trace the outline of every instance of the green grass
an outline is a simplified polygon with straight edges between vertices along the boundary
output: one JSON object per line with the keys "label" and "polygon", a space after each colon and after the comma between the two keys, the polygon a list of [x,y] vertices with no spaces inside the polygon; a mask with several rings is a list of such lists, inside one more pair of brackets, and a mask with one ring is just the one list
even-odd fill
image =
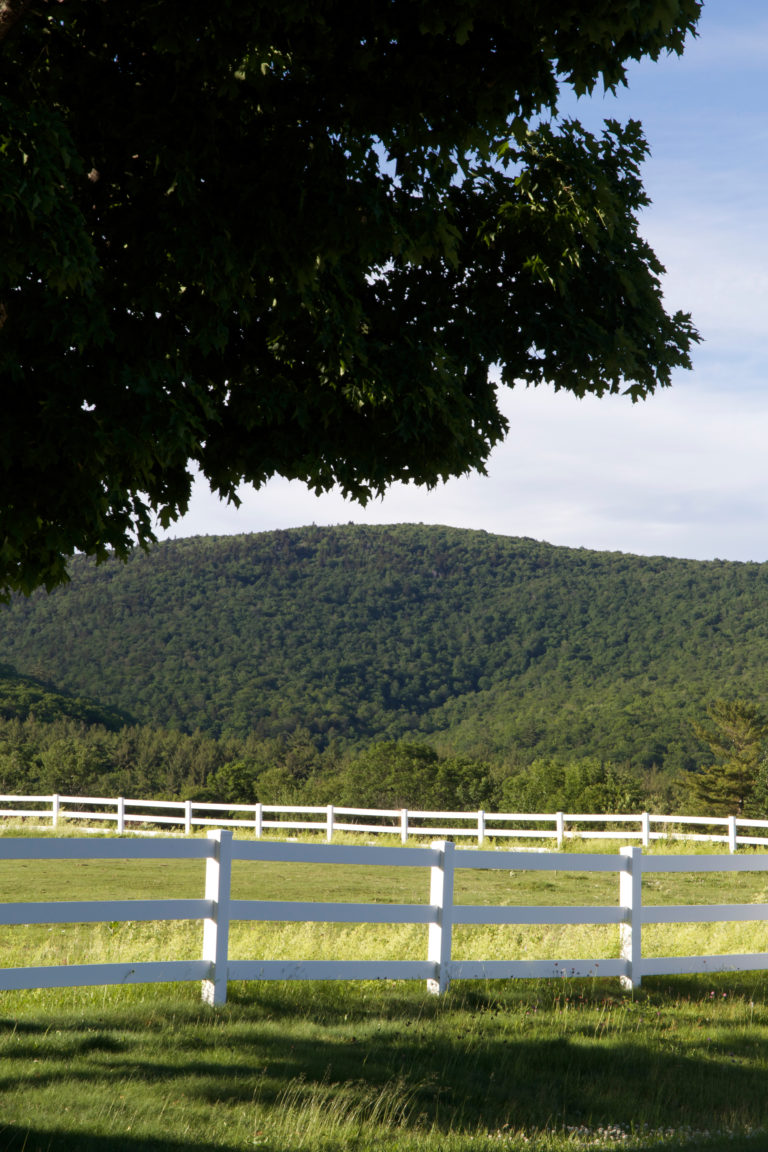
{"label": "green grass", "polygon": [[[78,989],[0,994],[0,1149],[22,1152],[168,1152],[248,1149],[411,1152],[488,1152],[489,1148],[565,1152],[591,1148],[765,1149],[768,1139],[768,973],[649,979],[630,997],[612,980],[459,982],[440,1000],[427,994],[422,983],[231,984],[229,1004],[215,1011],[201,1005],[199,985]],[[199,957],[201,925],[108,924],[7,928],[0,937],[0,965]],[[201,895],[204,873],[200,863],[134,862],[69,864],[17,862],[0,867],[0,900]],[[427,929],[418,926],[233,925],[232,955],[238,958],[425,958]],[[421,869],[303,868],[257,864],[235,869],[236,898],[426,901],[429,875]],[[458,928],[455,955],[479,958],[617,955],[617,928]],[[459,900],[474,903],[617,903],[618,878],[609,875],[461,873]],[[699,877],[654,874],[644,882],[646,899],[665,903],[765,901],[766,876],[709,873]],[[645,928],[646,954],[763,950],[764,925],[752,924]]]}
{"label": "green grass", "polygon": [[215,1012],[201,1008],[193,988],[84,990],[6,995],[0,999],[1,1146],[6,1149],[159,1150],[196,1149],[391,1149],[397,1152],[465,1152],[495,1148],[577,1149],[595,1147],[765,1148],[768,1015],[766,979],[654,980],[633,999],[624,998],[606,981],[458,986],[439,1002],[411,984],[233,986],[230,1004]]}

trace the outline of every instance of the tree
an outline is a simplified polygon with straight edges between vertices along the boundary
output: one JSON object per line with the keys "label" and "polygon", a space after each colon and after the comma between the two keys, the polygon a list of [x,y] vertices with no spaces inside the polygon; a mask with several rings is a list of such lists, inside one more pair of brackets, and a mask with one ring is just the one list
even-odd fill
{"label": "tree", "polygon": [[325,782],[328,800],[344,805],[394,809],[407,808],[430,810],[476,809],[492,804],[493,785],[488,764],[467,758],[442,757],[428,745],[406,742],[384,741],[373,744],[328,775]]}
{"label": "tree", "polygon": [[629,772],[616,765],[589,757],[571,761],[554,758],[537,759],[527,768],[506,778],[501,787],[501,802],[505,811],[536,812],[546,813],[558,811],[574,813],[629,813],[643,810],[646,800],[642,783]]}
{"label": "tree", "polygon": [[697,338],[688,314],[664,312],[659,281],[663,266],[638,234],[636,213],[647,201],[638,172],[647,148],[639,124],[608,122],[598,138],[556,115],[560,83],[581,94],[624,84],[627,61],[681,51],[699,16],[700,0],[648,0],[642,5],[610,5],[593,0],[500,4],[492,0],[374,0],[364,5],[301,2],[142,0],[127,6],[92,0],[0,0],[0,375],[7,400],[0,429],[0,589],[51,587],[66,578],[66,560],[76,549],[101,558],[152,541],[155,517],[166,526],[186,509],[194,467],[229,501],[244,479],[258,486],[274,474],[303,479],[319,492],[335,485],[362,502],[397,479],[428,485],[482,466],[506,429],[489,369],[498,364],[503,384],[549,382],[580,395],[627,391],[634,401],[667,384]]}
{"label": "tree", "polygon": [[726,815],[741,814],[749,807],[758,781],[768,732],[768,720],[757,705],[741,699],[733,700],[717,699],[707,710],[707,722],[693,724],[695,735],[707,746],[713,757],[713,762],[691,776],[694,795],[709,813]]}

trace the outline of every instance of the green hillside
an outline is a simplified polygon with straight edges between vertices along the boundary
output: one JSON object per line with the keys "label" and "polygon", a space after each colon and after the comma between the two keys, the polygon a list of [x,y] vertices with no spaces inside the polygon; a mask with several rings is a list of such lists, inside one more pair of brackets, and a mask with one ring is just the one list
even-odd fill
{"label": "green hillside", "polygon": [[545,754],[596,755],[640,769],[692,767],[702,757],[689,726],[715,696],[768,700],[768,564],[710,563],[569,549],[478,532],[425,526],[349,526],[166,542],[124,564],[75,561],[69,586],[0,607],[0,662],[143,722],[191,733],[266,740],[300,736],[318,748],[354,748],[380,739],[422,739],[446,753],[477,756],[513,767]]}

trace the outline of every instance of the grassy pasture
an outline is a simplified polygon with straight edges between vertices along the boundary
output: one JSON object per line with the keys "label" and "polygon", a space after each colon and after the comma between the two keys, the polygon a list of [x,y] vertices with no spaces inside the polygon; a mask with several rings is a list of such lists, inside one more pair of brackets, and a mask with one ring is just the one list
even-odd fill
{"label": "grassy pasture", "polygon": [[[418,983],[231,984],[228,1005],[215,1011],[200,1005],[198,985],[101,988],[0,994],[0,1148],[28,1152],[180,1152],[380,1149],[395,1152],[486,1152],[492,1149],[572,1150],[594,1148],[764,1149],[768,1142],[768,973],[648,979],[634,997],[621,993],[616,980],[458,983],[439,1001]],[[203,863],[7,863],[0,868],[0,900],[200,896],[203,888]],[[201,925],[108,924],[6,928],[0,936],[1,965],[198,957]],[[428,870],[291,866],[260,863],[236,866],[233,896],[241,898],[423,902],[428,896]],[[424,958],[427,929],[418,926],[232,925],[233,957]],[[469,903],[616,904],[619,878],[605,874],[458,873],[458,900]],[[617,955],[616,927],[457,928],[455,955],[478,958]],[[766,902],[766,875],[710,873],[695,877],[655,874],[644,880],[644,900],[657,903]],[[645,954],[765,950],[767,932],[760,922],[729,925],[648,926],[644,932]]]}

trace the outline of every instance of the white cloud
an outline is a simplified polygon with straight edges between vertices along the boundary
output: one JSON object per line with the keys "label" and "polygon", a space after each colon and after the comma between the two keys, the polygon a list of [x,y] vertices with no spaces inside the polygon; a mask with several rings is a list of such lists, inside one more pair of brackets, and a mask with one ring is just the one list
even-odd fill
{"label": "white cloud", "polygon": [[621,397],[580,400],[548,389],[511,391],[502,398],[511,426],[508,440],[491,455],[488,477],[472,476],[452,481],[430,493],[398,484],[382,499],[362,509],[333,493],[316,498],[298,483],[277,479],[258,492],[245,488],[240,512],[220,506],[209,494],[197,493],[189,519],[171,534],[247,532],[307,524],[424,522],[482,529],[505,535],[524,535],[570,546],[700,558],[768,559],[768,466],[763,449],[768,435],[768,398],[734,406],[728,397],[687,388],[665,392],[638,406]]}
{"label": "white cloud", "polygon": [[707,342],[721,348],[732,345],[737,353],[744,348],[744,337],[751,336],[764,354],[768,351],[765,318],[768,307],[768,232],[763,219],[756,218],[756,214],[737,213],[730,218],[702,203],[687,213],[671,210],[669,206],[643,221],[642,233],[665,266],[664,291],[668,306],[690,311],[701,334]]}

